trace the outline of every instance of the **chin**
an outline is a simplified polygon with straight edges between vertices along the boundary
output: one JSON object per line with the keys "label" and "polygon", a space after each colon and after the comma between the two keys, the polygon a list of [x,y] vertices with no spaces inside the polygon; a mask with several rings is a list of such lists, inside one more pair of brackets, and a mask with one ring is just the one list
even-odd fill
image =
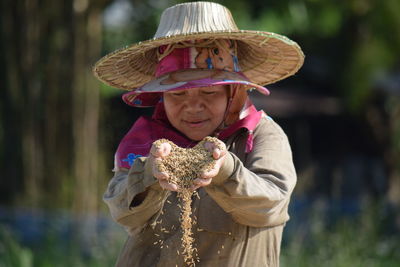
{"label": "chin", "polygon": [[196,141],[200,141],[204,139],[205,137],[213,135],[213,134],[215,130],[205,129],[193,129],[183,128],[183,126],[180,130],[178,127],[178,131],[179,131],[191,140]]}
{"label": "chin", "polygon": [[200,141],[208,135],[201,137],[186,136],[188,137],[188,138],[194,141]]}
{"label": "chin", "polygon": [[189,134],[185,134],[188,138],[194,141],[199,141],[212,134],[195,134],[197,135]]}

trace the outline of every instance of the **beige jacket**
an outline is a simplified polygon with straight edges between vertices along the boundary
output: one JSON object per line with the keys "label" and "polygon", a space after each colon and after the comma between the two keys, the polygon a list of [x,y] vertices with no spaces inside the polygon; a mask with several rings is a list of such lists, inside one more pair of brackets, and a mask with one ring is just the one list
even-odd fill
{"label": "beige jacket", "polygon": [[[197,223],[194,227],[194,237],[200,261],[196,266],[218,267],[229,266],[229,267],[279,266],[280,247],[283,228],[288,218],[288,206],[291,194],[296,182],[296,175],[292,159],[291,150],[286,136],[280,127],[271,119],[263,117],[254,132],[254,148],[249,154],[244,154],[247,137],[247,132],[236,132],[226,143],[229,152],[219,174],[213,178],[212,184],[198,190],[200,198],[194,198],[192,210],[197,219]],[[130,235],[118,259],[117,266],[184,266],[182,255],[177,255],[180,251],[181,237],[178,202],[175,192],[163,190],[151,173],[150,164],[146,164],[146,158],[138,158],[128,172],[119,171],[115,173],[104,195],[104,200],[109,207],[114,220],[125,227]],[[132,207],[131,203],[137,194],[144,192],[148,187],[149,193],[140,205]]]}

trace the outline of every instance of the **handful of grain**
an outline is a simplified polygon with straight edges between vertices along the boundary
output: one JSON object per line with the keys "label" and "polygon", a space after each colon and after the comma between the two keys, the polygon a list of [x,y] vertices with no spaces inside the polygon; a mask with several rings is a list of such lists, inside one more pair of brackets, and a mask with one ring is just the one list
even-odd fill
{"label": "handful of grain", "polygon": [[213,153],[204,148],[204,143],[209,142],[217,144],[219,143],[219,139],[212,137],[206,137],[195,146],[195,147],[187,149],[179,147],[172,142],[166,139],[162,139],[158,140],[153,143],[156,147],[166,142],[170,144],[172,148],[170,154],[157,163],[158,170],[162,172],[166,172],[169,176],[168,182],[176,184],[179,188],[178,197],[181,203],[180,206],[181,210],[180,221],[183,234],[182,237],[182,245],[184,260],[188,265],[193,266],[195,265],[195,257],[198,258],[194,254],[196,250],[193,245],[194,239],[193,237],[192,226],[195,222],[191,217],[192,212],[191,209],[192,196],[195,192],[190,189],[193,184],[193,180],[200,177],[202,172],[212,169],[214,166],[216,161],[213,157]]}

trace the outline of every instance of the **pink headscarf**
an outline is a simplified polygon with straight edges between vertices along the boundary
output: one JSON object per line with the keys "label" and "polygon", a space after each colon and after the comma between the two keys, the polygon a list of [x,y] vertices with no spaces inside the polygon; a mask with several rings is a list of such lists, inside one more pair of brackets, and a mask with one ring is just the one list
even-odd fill
{"label": "pink headscarf", "polygon": [[134,90],[123,95],[124,102],[131,106],[140,107],[154,106],[158,101],[164,92],[174,90],[180,90],[217,85],[237,85],[246,88],[254,88],[263,94],[268,95],[269,91],[267,88],[251,82],[241,71],[236,53],[236,42],[229,40],[219,40],[218,43],[208,47],[196,47],[192,42],[189,47],[179,47],[183,44],[174,44],[179,48],[167,46],[161,46],[158,51],[159,55],[159,62],[155,71],[155,78],[142,86]]}
{"label": "pink headscarf", "polygon": [[264,94],[270,94],[267,88],[251,83],[240,71],[236,50],[236,41],[222,40],[217,41],[209,40],[198,42],[192,42],[188,44],[180,43],[169,46],[161,46],[158,51],[159,55],[159,63],[156,70],[155,79],[139,88],[123,95],[123,99],[128,105],[141,107],[157,105],[152,118],[140,117],[135,123],[119,144],[115,157],[115,169],[124,168],[130,168],[137,157],[148,155],[153,142],[164,137],[182,147],[193,147],[197,142],[189,139],[173,127],[168,120],[163,105],[159,100],[163,92],[174,90],[178,90],[217,85],[229,85],[236,88],[242,87],[239,91],[234,89],[230,91],[231,94],[224,121],[231,125],[218,130],[214,135],[223,141],[240,129],[245,128],[248,132],[246,147],[246,154],[253,149],[253,138],[252,134],[262,115],[262,111],[258,112],[248,98],[245,89],[252,86]]}
{"label": "pink headscarf", "polygon": [[[125,168],[129,169],[132,165],[135,159],[142,156],[148,156],[151,147],[153,142],[162,138],[166,138],[181,147],[189,148],[195,146],[198,142],[191,140],[175,129],[169,122],[166,115],[163,103],[161,102],[156,105],[156,108],[152,117],[145,117],[143,116],[138,119],[121,141],[117,149],[115,156],[115,169]],[[241,119],[219,132],[217,137],[223,141],[227,140],[234,133],[243,128],[248,131],[248,136],[246,144],[246,153],[251,152],[253,147],[253,132],[260,120],[263,114],[263,111],[257,111],[250,101],[247,101],[241,113]]]}

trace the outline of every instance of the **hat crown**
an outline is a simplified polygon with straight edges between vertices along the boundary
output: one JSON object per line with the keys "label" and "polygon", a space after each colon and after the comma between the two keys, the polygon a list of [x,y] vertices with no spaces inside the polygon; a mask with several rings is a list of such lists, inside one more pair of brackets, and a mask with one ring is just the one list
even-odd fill
{"label": "hat crown", "polygon": [[176,35],[181,35],[206,32],[229,31],[237,31],[239,30],[233,19],[230,11],[225,7],[219,4],[210,2],[192,2],[175,5],[167,9],[162,13],[159,25],[154,37],[155,38],[159,38]]}

